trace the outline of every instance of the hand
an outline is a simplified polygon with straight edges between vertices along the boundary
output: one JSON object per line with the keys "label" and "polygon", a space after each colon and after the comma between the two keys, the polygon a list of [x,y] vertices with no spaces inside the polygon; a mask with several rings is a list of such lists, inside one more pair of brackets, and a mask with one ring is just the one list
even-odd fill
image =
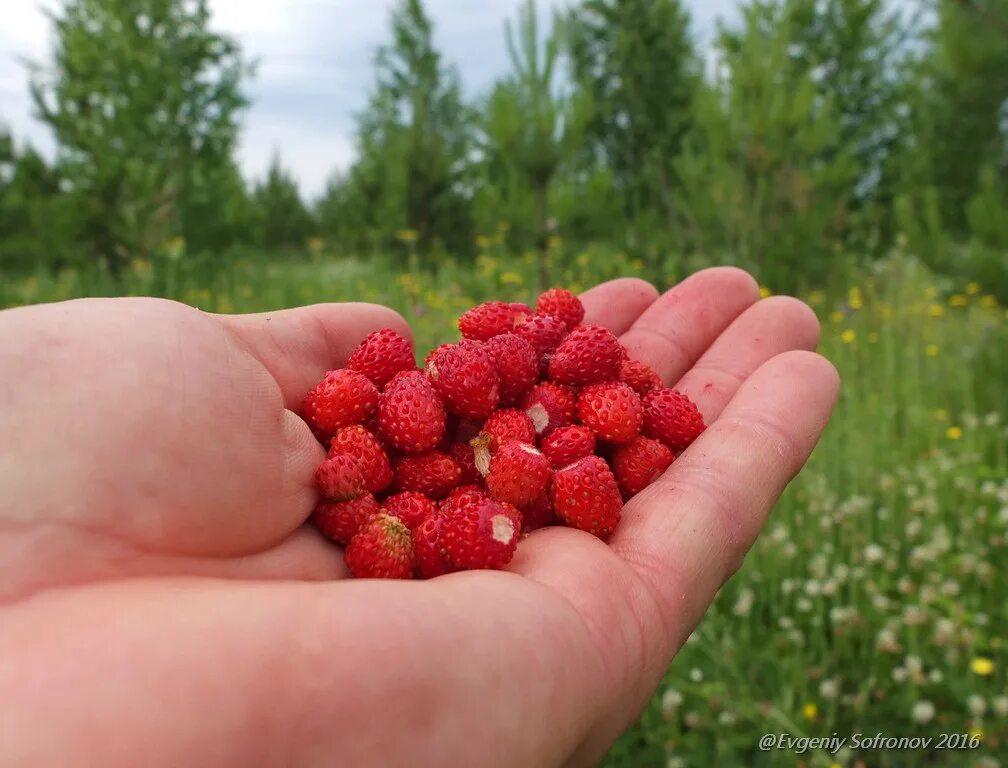
{"label": "hand", "polygon": [[739,566],[775,500],[806,459],[828,418],[839,388],[834,368],[814,353],[819,327],[811,310],[791,298],[762,299],[752,278],[735,269],[701,271],[658,298],[651,285],[629,278],[600,285],[583,295],[589,321],[609,326],[631,350],[695,400],[711,426],[655,483],[632,500],[609,543],[567,527],[539,530],[522,542],[508,572],[464,572],[426,582],[345,581],[341,553],[303,524],[315,501],[312,472],[325,453],[293,411],[324,370],[340,365],[366,332],[387,325],[407,334],[403,320],[389,310],[367,304],[326,305],[253,316],[212,316],[165,300],[87,300],[0,312],[0,720],[0,763],[128,765],[390,765],[543,766],[592,764],[634,718],[726,578]]}

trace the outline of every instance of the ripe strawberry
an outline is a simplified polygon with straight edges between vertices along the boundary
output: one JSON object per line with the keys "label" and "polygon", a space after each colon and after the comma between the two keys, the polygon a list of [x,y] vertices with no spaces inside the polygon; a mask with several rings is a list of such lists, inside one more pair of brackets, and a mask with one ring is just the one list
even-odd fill
{"label": "ripe strawberry", "polygon": [[430,515],[418,526],[412,531],[412,537],[417,575],[424,579],[431,578],[455,571],[442,542],[442,535],[445,518],[444,514],[437,512]]}
{"label": "ripe strawberry", "polygon": [[643,399],[643,422],[642,431],[644,435],[661,441],[674,451],[682,451],[704,431],[706,427],[702,416],[696,406],[684,393],[668,388],[662,387],[651,391]]}
{"label": "ripe strawberry", "polygon": [[477,468],[475,458],[474,449],[469,443],[457,442],[452,444],[447,452],[455,461],[460,467],[460,475],[459,482],[462,484],[474,484],[482,481],[482,476]]}
{"label": "ripe strawberry", "polygon": [[552,288],[539,295],[535,308],[541,313],[555,316],[562,320],[569,330],[574,328],[580,324],[584,318],[585,310],[583,305],[576,295],[564,288]]}
{"label": "ripe strawberry", "polygon": [[499,378],[493,356],[481,341],[464,340],[456,345],[444,345],[430,355],[426,364],[426,372],[436,392],[441,396],[448,411],[465,418],[486,418],[492,411],[499,401]]}
{"label": "ripe strawberry", "polygon": [[393,468],[394,476],[392,488],[396,491],[414,491],[433,499],[443,499],[452,489],[458,485],[461,474],[461,468],[452,458],[443,452],[433,450],[423,454],[403,456],[395,460]]}
{"label": "ripe strawberry", "polygon": [[410,531],[401,519],[384,512],[379,512],[363,523],[345,551],[345,561],[351,574],[358,578],[391,578],[408,579],[412,578],[414,563],[414,554]]}
{"label": "ripe strawberry", "polygon": [[620,372],[619,380],[629,385],[638,395],[642,397],[653,389],[661,387],[663,382],[657,372],[647,364],[637,360],[628,359],[623,362]]}
{"label": "ripe strawberry", "polygon": [[525,318],[525,320],[514,327],[515,334],[527,340],[533,347],[539,357],[555,350],[567,334],[567,327],[562,320],[551,315],[538,313]]}
{"label": "ripe strawberry", "polygon": [[322,381],[306,395],[302,407],[301,415],[318,437],[325,438],[343,427],[363,422],[375,411],[379,400],[378,391],[373,383],[361,373],[347,369],[339,369],[326,373]]}
{"label": "ripe strawberry", "polygon": [[602,326],[584,325],[573,329],[557,348],[549,364],[549,378],[558,383],[578,386],[617,379],[622,366],[622,354],[619,342],[612,332]]}
{"label": "ripe strawberry", "polygon": [[315,477],[317,485],[325,498],[336,501],[347,501],[357,497],[365,492],[365,481],[361,466],[354,456],[344,453],[332,455],[316,468]]}
{"label": "ripe strawberry", "polygon": [[501,569],[510,561],[515,551],[522,526],[521,513],[511,505],[498,502],[488,498],[477,498],[463,504],[459,504],[444,512],[442,543],[453,566],[462,569]]}
{"label": "ripe strawberry", "polygon": [[604,459],[598,456],[589,456],[554,472],[551,494],[555,514],[568,525],[588,532],[605,539],[615,529],[621,517],[622,501],[616,480]]}
{"label": "ripe strawberry", "polygon": [[439,510],[444,511],[448,511],[454,507],[476,499],[490,498],[485,488],[476,484],[457,485],[439,504]]}
{"label": "ripe strawberry", "polygon": [[489,435],[491,439],[489,447],[492,454],[507,440],[515,440],[527,443],[535,443],[536,439],[535,427],[530,417],[523,411],[516,409],[504,409],[493,412],[484,424],[480,434]]}
{"label": "ripe strawberry", "polygon": [[518,507],[523,507],[531,503],[548,488],[552,470],[549,459],[533,445],[513,440],[509,440],[501,445],[491,458],[486,483],[491,496],[499,501],[507,502]]}
{"label": "ripe strawberry", "polygon": [[347,368],[357,371],[365,375],[379,388],[384,387],[393,376],[401,371],[415,369],[416,363],[411,343],[392,329],[386,328],[370,333],[348,359]]}
{"label": "ripe strawberry", "polygon": [[357,532],[364,521],[379,511],[380,507],[372,494],[366,493],[352,500],[340,502],[324,500],[317,505],[312,516],[313,522],[325,536],[342,545],[347,545]]}
{"label": "ripe strawberry", "polygon": [[654,481],[670,466],[674,459],[674,455],[668,447],[659,441],[642,436],[637,436],[632,441],[617,447],[613,454],[612,467],[619,486],[625,497],[633,496]]}
{"label": "ripe strawberry", "polygon": [[555,518],[550,494],[547,490],[521,510],[523,519],[523,534],[553,524]]}
{"label": "ripe strawberry", "polygon": [[507,304],[512,311],[516,323],[522,321],[524,316],[531,316],[535,312],[529,305],[522,302],[511,302]]}
{"label": "ripe strawberry", "polygon": [[576,399],[573,393],[569,388],[550,382],[541,382],[533,387],[522,400],[521,407],[531,419],[538,435],[548,434],[551,430],[572,423]]}
{"label": "ripe strawberry", "polygon": [[388,487],[392,480],[392,473],[388,456],[376,437],[362,426],[356,425],[341,429],[333,437],[330,444],[329,457],[342,453],[349,454],[356,459],[362,470],[365,489],[375,494]]}
{"label": "ripe strawberry", "polygon": [[401,519],[410,530],[414,530],[426,517],[437,511],[437,505],[423,494],[411,491],[405,491],[392,495],[385,499],[383,506],[387,512]]}
{"label": "ripe strawberry", "polygon": [[524,315],[525,305],[513,306],[503,301],[490,301],[478,305],[464,312],[459,319],[459,328],[463,337],[483,341],[500,334],[512,331],[515,326],[516,320]]}
{"label": "ripe strawberry", "polygon": [[568,465],[585,456],[591,455],[595,450],[596,442],[595,437],[591,430],[584,426],[578,425],[569,425],[553,430],[541,440],[540,448],[547,457],[554,468],[560,468]]}
{"label": "ripe strawberry", "polygon": [[643,410],[640,398],[628,385],[621,382],[607,382],[589,385],[582,389],[577,399],[577,414],[582,424],[591,429],[599,439],[614,443],[622,443],[630,441],[639,433],[643,416]]}
{"label": "ripe strawberry", "polygon": [[525,339],[513,333],[505,333],[494,337],[485,343],[493,356],[498,370],[500,385],[500,405],[505,406],[516,403],[535,383],[538,373],[538,356],[534,347]]}
{"label": "ripe strawberry", "polygon": [[445,430],[445,411],[441,400],[424,374],[419,371],[405,371],[396,375],[386,386],[378,402],[378,424],[383,437],[397,449],[409,453],[421,453],[434,447],[441,439]]}

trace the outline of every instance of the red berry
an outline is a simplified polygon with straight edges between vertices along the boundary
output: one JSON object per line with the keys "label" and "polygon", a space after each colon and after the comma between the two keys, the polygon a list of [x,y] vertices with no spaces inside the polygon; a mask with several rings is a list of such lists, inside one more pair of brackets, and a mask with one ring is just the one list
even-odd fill
{"label": "red berry", "polygon": [[447,454],[434,450],[423,454],[402,456],[394,462],[393,490],[398,491],[415,491],[433,499],[442,499],[458,485],[461,474],[460,466]]}
{"label": "red berry", "polygon": [[538,313],[527,317],[514,328],[515,334],[523,338],[531,344],[539,357],[554,351],[567,334],[567,327],[563,321],[555,316]]}
{"label": "red berry", "polygon": [[582,322],[585,312],[584,306],[575,294],[563,288],[551,288],[540,295],[537,300],[536,309],[541,313],[556,316],[564,322],[568,329],[573,329]]}
{"label": "red berry", "polygon": [[439,512],[430,515],[418,526],[412,532],[416,571],[421,578],[432,578],[451,572],[455,570],[442,543],[442,534],[445,516]]}
{"label": "red berry", "polygon": [[643,410],[640,398],[628,385],[621,382],[608,382],[589,385],[582,389],[577,399],[577,414],[582,424],[590,428],[599,439],[614,443],[622,443],[630,441],[639,433],[643,416]]}
{"label": "red berry", "polygon": [[589,456],[554,472],[551,494],[554,510],[557,516],[570,526],[584,530],[601,538],[607,537],[616,527],[620,520],[622,500],[616,480],[604,459],[598,456]]}
{"label": "red berry", "polygon": [[607,329],[600,326],[584,325],[573,329],[557,348],[549,364],[549,378],[558,383],[578,386],[618,379],[622,364],[622,352],[617,338]]}
{"label": "red berry", "polygon": [[388,457],[381,444],[375,436],[362,426],[355,425],[339,430],[331,440],[329,453],[330,457],[340,453],[350,454],[357,460],[363,473],[365,489],[373,493],[381,492],[392,482],[392,472]]}
{"label": "red berry", "polygon": [[530,417],[523,411],[516,409],[503,409],[495,412],[487,419],[480,433],[490,435],[490,450],[493,454],[504,441],[515,440],[528,443],[535,443],[536,439],[535,427]]}
{"label": "red berry", "polygon": [[538,375],[539,357],[534,347],[525,339],[513,333],[505,333],[494,337],[485,343],[493,356],[497,366],[500,383],[500,404],[506,406],[516,403],[534,384]]}
{"label": "red berry", "polygon": [[445,511],[442,534],[442,542],[450,560],[455,567],[462,569],[501,569],[510,561],[515,551],[522,526],[521,513],[512,506],[486,498],[478,498]]}
{"label": "red berry", "polygon": [[521,510],[523,519],[523,532],[528,532],[551,525],[554,521],[554,513],[550,494],[547,490]]}
{"label": "red berry", "polygon": [[631,441],[616,448],[612,460],[612,467],[620,489],[626,497],[632,496],[653,482],[670,466],[674,459],[674,455],[668,447],[659,441],[642,436],[637,436]]}
{"label": "red berry", "polygon": [[507,304],[512,311],[516,323],[522,321],[524,316],[531,316],[535,311],[527,304],[520,302],[511,302]]}
{"label": "red berry", "polygon": [[521,403],[521,407],[531,419],[538,435],[548,434],[552,430],[571,423],[573,420],[576,398],[570,389],[551,382],[543,382],[536,385],[526,394]]}
{"label": "red berry", "polygon": [[383,502],[383,506],[386,511],[402,520],[410,530],[414,530],[426,517],[436,512],[437,508],[433,501],[420,493],[412,491],[404,491],[390,496]]}
{"label": "red berry", "polygon": [[360,464],[354,456],[344,453],[338,453],[329,457],[318,466],[315,473],[316,484],[326,498],[336,501],[347,501],[363,494],[366,490],[363,472]]}
{"label": "red berry", "polygon": [[325,500],[319,503],[313,513],[312,520],[324,535],[342,545],[348,544],[364,521],[379,511],[380,507],[372,494],[366,493],[352,500],[340,502]]}
{"label": "red berry", "polygon": [[302,416],[318,437],[327,437],[343,427],[363,422],[375,411],[379,400],[378,390],[372,382],[361,373],[346,368],[327,372],[321,382],[305,396],[302,407]]}
{"label": "red berry", "polygon": [[619,379],[630,386],[638,395],[642,397],[653,389],[661,387],[662,383],[660,376],[652,367],[638,360],[627,359],[623,362],[620,372]]}
{"label": "red berry", "polygon": [[492,412],[499,400],[499,379],[493,355],[481,341],[464,340],[458,344],[442,346],[430,355],[426,364],[426,372],[436,392],[441,396],[448,411],[465,418],[484,418]]}
{"label": "red berry", "polygon": [[379,512],[364,522],[346,549],[345,562],[351,574],[358,578],[392,578],[407,579],[412,578],[414,563],[414,554],[410,531],[401,519],[387,513]]}
{"label": "red berry", "polygon": [[553,430],[541,440],[540,448],[547,457],[554,468],[560,468],[568,465],[585,456],[591,455],[595,450],[596,442],[595,437],[591,430],[584,426],[578,425],[569,425]]}
{"label": "red berry", "polygon": [[514,440],[510,440],[502,444],[491,458],[486,483],[491,496],[499,501],[507,502],[517,507],[523,507],[529,504],[544,492],[548,487],[552,471],[550,463],[544,454],[532,445]]}
{"label": "red berry", "polygon": [[642,432],[647,436],[661,441],[674,451],[682,451],[706,429],[703,418],[696,406],[685,394],[665,387],[651,390],[643,399],[643,421]]}
{"label": "red berry", "polygon": [[461,485],[452,490],[447,497],[440,502],[439,507],[440,511],[447,511],[455,506],[467,503],[475,499],[484,498],[490,498],[485,488],[475,484]]}
{"label": "red berry", "polygon": [[474,449],[469,443],[455,442],[449,448],[448,453],[456,462],[459,466],[461,471],[459,482],[462,484],[474,484],[482,481],[482,476],[477,468],[475,458]]}
{"label": "red berry", "polygon": [[416,363],[411,343],[392,329],[387,328],[370,333],[348,359],[347,368],[357,371],[365,375],[379,388],[384,387],[393,376],[401,371],[415,369]]}
{"label": "red berry", "polygon": [[500,301],[490,301],[478,305],[464,312],[459,319],[459,328],[462,335],[466,338],[484,341],[497,335],[513,330],[516,320],[524,314],[525,305],[521,305],[517,308],[507,303]]}
{"label": "red berry", "polygon": [[406,371],[398,374],[388,383],[378,402],[378,422],[381,433],[396,449],[409,453],[420,453],[437,446],[445,431],[445,411],[441,400],[424,374],[418,371]]}

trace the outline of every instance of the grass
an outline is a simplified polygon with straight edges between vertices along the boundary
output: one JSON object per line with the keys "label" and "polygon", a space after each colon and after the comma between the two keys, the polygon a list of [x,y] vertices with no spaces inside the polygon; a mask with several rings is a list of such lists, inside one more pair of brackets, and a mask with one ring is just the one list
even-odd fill
{"label": "grass", "polygon": [[[607,766],[909,766],[958,765],[991,768],[1008,764],[1008,601],[1004,598],[1008,568],[1008,438],[1005,387],[1008,382],[1008,313],[977,284],[955,285],[931,275],[901,253],[845,285],[805,295],[823,321],[823,351],[839,367],[845,384],[835,417],[805,471],[785,494],[754,551],[675,660],[662,687],[640,719],[607,756]],[[434,271],[402,270],[402,260],[387,256],[367,261],[323,256],[291,262],[249,258],[219,267],[175,252],[150,263],[136,263],[118,283],[92,270],[45,272],[0,282],[0,307],[90,295],[151,294],[172,297],[211,311],[258,311],[321,301],[364,300],[393,305],[413,323],[421,351],[452,336],[454,315],[490,295],[524,301],[534,297],[534,259],[488,249],[471,265],[447,262]],[[857,749],[760,752],[757,739],[768,731],[797,737],[871,735],[933,737],[957,733],[977,747],[949,751]],[[556,282],[577,289],[618,274],[639,274],[666,284],[676,276],[667,264],[647,266],[601,250],[558,260]]]}

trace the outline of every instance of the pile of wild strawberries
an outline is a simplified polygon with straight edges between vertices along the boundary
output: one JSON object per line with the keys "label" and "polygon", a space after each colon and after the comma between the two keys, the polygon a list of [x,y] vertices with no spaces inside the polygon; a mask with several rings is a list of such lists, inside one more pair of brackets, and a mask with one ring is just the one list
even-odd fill
{"label": "pile of wild strawberries", "polygon": [[330,452],[315,474],[322,498],[312,517],[324,535],[344,546],[347,568],[355,577],[428,578],[459,570],[504,567],[511,559],[522,534],[552,524],[567,524],[605,539],[618,526],[624,502],[656,479],[705,428],[701,414],[684,394],[664,387],[658,374],[645,363],[628,358],[626,350],[607,328],[582,324],[585,309],[574,293],[555,287],[538,297],[535,310],[524,304],[489,301],[467,311],[459,317],[460,343],[440,345],[429,353],[422,370],[417,369],[411,343],[389,328],[371,333],[349,358],[346,368],[330,371],[303,401],[302,416]]}

